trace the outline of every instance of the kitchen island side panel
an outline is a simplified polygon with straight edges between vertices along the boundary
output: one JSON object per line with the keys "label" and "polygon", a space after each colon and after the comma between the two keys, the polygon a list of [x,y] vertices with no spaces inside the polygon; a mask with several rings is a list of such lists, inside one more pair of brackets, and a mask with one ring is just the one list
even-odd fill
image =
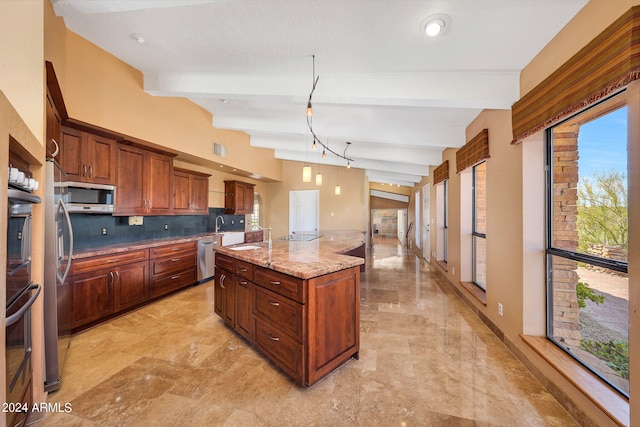
{"label": "kitchen island side panel", "polygon": [[308,329],[307,340],[307,385],[313,384],[353,357],[358,358],[360,325],[360,267],[353,267],[327,275],[309,279],[308,284],[307,325]]}

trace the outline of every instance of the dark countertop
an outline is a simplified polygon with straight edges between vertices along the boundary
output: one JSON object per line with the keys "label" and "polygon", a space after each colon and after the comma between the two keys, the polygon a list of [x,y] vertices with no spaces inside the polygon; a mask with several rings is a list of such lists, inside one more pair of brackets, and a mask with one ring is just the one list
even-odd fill
{"label": "dark countertop", "polygon": [[[364,232],[352,231],[327,231],[318,233],[322,236],[309,241],[274,240],[270,249],[267,242],[252,243],[223,247],[217,247],[216,251],[225,255],[260,266],[272,269],[298,278],[307,279],[323,275],[364,264],[364,259],[352,256],[342,255],[361,246],[365,243],[366,236]],[[234,250],[234,248],[253,247],[253,249],[243,250]]]}

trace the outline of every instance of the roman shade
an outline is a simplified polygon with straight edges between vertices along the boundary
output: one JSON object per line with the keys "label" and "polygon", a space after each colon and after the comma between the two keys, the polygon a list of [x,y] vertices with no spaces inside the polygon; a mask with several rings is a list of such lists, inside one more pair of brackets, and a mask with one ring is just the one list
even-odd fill
{"label": "roman shade", "polygon": [[434,185],[439,183],[445,180],[449,179],[449,162],[450,161],[446,160],[434,170],[433,175]]}
{"label": "roman shade", "polygon": [[490,157],[489,154],[489,146],[488,129],[484,129],[456,152],[456,163],[457,173],[458,173]]}
{"label": "roman shade", "polygon": [[624,87],[631,82],[640,78],[640,6],[634,6],[602,32],[558,69],[532,90],[515,103],[512,108],[513,144],[519,143],[525,138],[546,128],[591,105]]}

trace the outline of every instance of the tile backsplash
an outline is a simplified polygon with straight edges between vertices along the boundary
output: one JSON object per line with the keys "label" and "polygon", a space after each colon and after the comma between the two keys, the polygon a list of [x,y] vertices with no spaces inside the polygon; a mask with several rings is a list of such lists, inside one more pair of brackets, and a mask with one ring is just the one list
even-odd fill
{"label": "tile backsplash", "polygon": [[[128,217],[120,217],[108,215],[70,214],[74,236],[74,248],[79,249],[93,248],[107,245],[134,242],[152,239],[186,236],[215,231],[215,219],[220,214],[224,220],[224,224],[218,219],[219,231],[245,231],[245,215],[224,215],[224,208],[209,208],[209,215],[149,216],[145,216],[141,226],[128,225]],[[107,234],[102,234],[104,229]]]}

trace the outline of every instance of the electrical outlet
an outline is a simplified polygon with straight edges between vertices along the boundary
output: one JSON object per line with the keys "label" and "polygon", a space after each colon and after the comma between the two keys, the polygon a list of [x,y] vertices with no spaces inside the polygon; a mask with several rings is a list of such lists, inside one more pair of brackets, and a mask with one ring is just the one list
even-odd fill
{"label": "electrical outlet", "polygon": [[101,231],[102,235],[107,235],[107,228],[105,227],[103,227]]}
{"label": "electrical outlet", "polygon": [[502,303],[498,303],[498,314],[501,316],[503,316],[503,307]]}
{"label": "electrical outlet", "polygon": [[164,224],[164,230],[168,230],[169,228],[168,224]]}

